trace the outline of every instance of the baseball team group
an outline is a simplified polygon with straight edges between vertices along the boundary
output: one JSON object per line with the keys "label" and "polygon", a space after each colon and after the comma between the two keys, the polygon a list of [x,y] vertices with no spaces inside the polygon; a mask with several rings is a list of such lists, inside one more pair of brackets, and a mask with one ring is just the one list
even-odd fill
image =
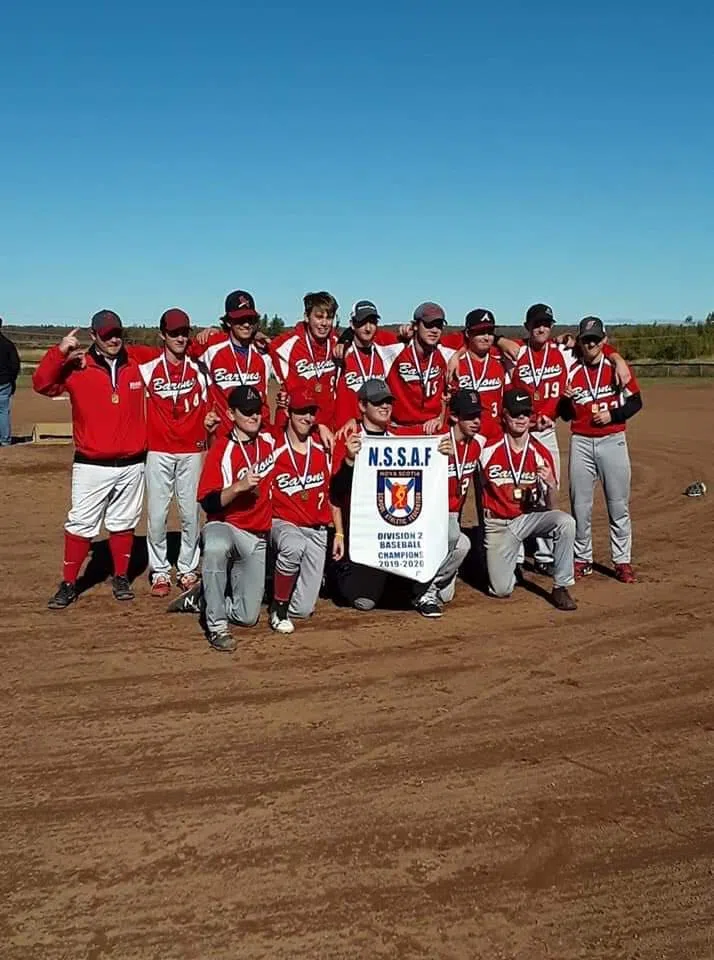
{"label": "baseball team group", "polygon": [[[523,340],[498,335],[492,311],[473,309],[457,332],[445,333],[446,313],[435,301],[419,304],[411,321],[394,332],[381,328],[378,308],[368,299],[354,303],[346,329],[336,329],[337,300],[325,291],[305,295],[303,320],[271,340],[260,331],[260,316],[251,293],[230,292],[219,325],[193,333],[187,312],[173,307],[160,316],[160,347],[128,344],[118,313],[102,309],[91,318],[89,349],[82,348],[75,329],[47,351],[33,375],[33,389],[46,396],[70,395],[75,446],[69,511],[65,526],[62,580],[48,607],[64,610],[78,599],[77,582],[94,538],[106,527],[113,566],[112,592],[119,602],[135,598],[128,574],[134,536],[146,500],[150,596],[169,600],[168,612],[196,613],[213,649],[232,652],[237,644],[230,625],[253,626],[268,592],[269,626],[282,635],[294,632],[295,621],[311,617],[327,578],[335,600],[362,611],[377,608],[388,590],[391,573],[350,561],[350,506],[354,469],[365,437],[439,435],[438,454],[448,458],[448,551],[431,583],[407,582],[413,608],[424,617],[438,618],[455,593],[457,575],[472,545],[460,522],[469,487],[474,487],[491,597],[511,595],[528,551],[538,574],[552,577],[551,604],[564,611],[577,609],[569,588],[594,571],[591,520],[595,482],[600,480],[606,500],[615,579],[626,584],[636,580],[631,563],[630,465],[625,422],[643,407],[639,387],[625,360],[610,346],[600,318],[584,317],[575,335],[553,338],[554,314],[547,304],[535,304],[526,311]],[[555,426],[558,417],[570,422],[569,490],[572,515],[557,508],[560,462]],[[181,538],[174,582],[167,552],[168,511],[173,500],[180,518]],[[271,378],[278,383],[273,411],[267,402]]]}

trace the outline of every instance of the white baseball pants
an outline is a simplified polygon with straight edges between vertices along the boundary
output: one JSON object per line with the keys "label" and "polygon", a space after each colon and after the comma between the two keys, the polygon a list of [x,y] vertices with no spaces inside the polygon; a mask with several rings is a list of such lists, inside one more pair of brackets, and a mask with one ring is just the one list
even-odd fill
{"label": "white baseball pants", "polygon": [[[553,427],[539,432],[534,432],[533,436],[547,448],[552,455],[555,466],[555,474],[557,485],[560,486],[560,472],[561,468],[559,447],[556,429]],[[542,537],[536,537],[536,547],[533,558],[537,563],[550,564],[554,562],[552,538]]]}
{"label": "white baseball pants", "polygon": [[573,547],[575,536],[575,521],[571,515],[559,510],[523,514],[511,520],[485,517],[485,542],[488,572],[492,593],[499,597],[510,596],[515,586],[515,569],[522,543],[532,536],[548,537],[552,541],[555,570],[553,580],[555,587],[568,587],[574,583],[574,564]]}
{"label": "white baseball pants", "polygon": [[432,582],[424,587],[417,588],[417,597],[430,600],[439,599],[443,603],[451,602],[455,594],[455,583],[458,572],[470,549],[471,545],[469,538],[463,532],[460,527],[459,514],[451,511],[448,518],[448,541],[447,554],[440,566]]}
{"label": "white baseball pants", "polygon": [[319,595],[324,571],[327,543],[327,531],[297,526],[289,522],[278,519],[272,521],[271,544],[275,557],[275,567],[280,572],[289,575],[298,574],[288,608],[289,616],[299,619],[308,619],[314,611]]}
{"label": "white baseball pants", "polygon": [[72,471],[71,506],[65,526],[67,533],[90,540],[98,535],[103,521],[108,533],[132,530],[138,525],[141,516],[145,487],[145,463],[140,463],[117,467],[74,462]]}
{"label": "white baseball pants", "polygon": [[196,496],[203,459],[202,453],[174,454],[150,451],[147,455],[146,468],[147,508],[148,513],[147,542],[150,574],[169,575],[170,567],[167,557],[167,517],[171,500],[175,496],[181,523],[181,544],[177,564],[178,575],[189,573],[197,570],[200,558],[199,536],[200,530],[200,509]]}

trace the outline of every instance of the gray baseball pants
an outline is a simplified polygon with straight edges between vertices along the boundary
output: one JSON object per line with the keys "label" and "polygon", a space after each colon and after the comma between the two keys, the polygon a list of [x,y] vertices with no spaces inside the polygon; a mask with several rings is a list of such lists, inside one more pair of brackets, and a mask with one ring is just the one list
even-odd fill
{"label": "gray baseball pants", "polygon": [[272,523],[271,538],[271,547],[274,552],[276,570],[283,574],[290,576],[298,574],[290,601],[288,610],[289,616],[301,619],[309,618],[314,611],[322,584],[327,546],[327,530],[301,527],[284,520],[274,519]]}
{"label": "gray baseball pants", "polygon": [[460,528],[459,513],[449,513],[448,524],[448,543],[447,554],[431,583],[423,586],[419,585],[417,596],[423,599],[437,599],[444,603],[450,602],[454,598],[456,576],[470,549],[470,541]]}
{"label": "gray baseball pants", "polygon": [[609,520],[611,557],[615,564],[629,564],[631,560],[632,532],[629,505],[631,485],[631,465],[625,432],[614,434],[595,438],[576,435],[571,435],[569,472],[571,508],[576,521],[575,558],[580,561],[592,562],[593,555],[592,538],[592,512],[595,481],[599,479],[603,485]]}
{"label": "gray baseball pants", "polygon": [[205,525],[202,532],[203,554],[202,584],[206,615],[206,623],[209,633],[227,627],[228,621],[243,626],[252,626],[258,621],[265,585],[266,553],[266,540],[246,531],[241,530],[226,522],[212,521]]}
{"label": "gray baseball pants", "polygon": [[550,510],[519,515],[512,520],[498,519],[486,516],[485,521],[485,543],[488,573],[492,592],[496,597],[509,597],[515,586],[515,568],[522,542],[531,537],[548,537],[553,543],[554,587],[568,587],[574,583],[574,557],[575,521],[571,515],[559,510]]}
{"label": "gray baseball pants", "polygon": [[171,500],[175,496],[181,522],[181,543],[176,572],[183,574],[197,570],[200,558],[199,536],[200,526],[200,510],[196,495],[203,459],[202,453],[174,454],[149,451],[147,455],[145,472],[147,495],[147,541],[149,568],[152,574],[169,574],[170,566],[167,557],[167,516]]}
{"label": "gray baseball pants", "polygon": [[[543,444],[553,456],[557,484],[560,485],[560,454],[555,426],[542,431],[533,433],[534,438]],[[536,542],[536,547],[533,558],[537,563],[550,564],[554,562],[553,551],[553,544],[550,538],[537,537]]]}

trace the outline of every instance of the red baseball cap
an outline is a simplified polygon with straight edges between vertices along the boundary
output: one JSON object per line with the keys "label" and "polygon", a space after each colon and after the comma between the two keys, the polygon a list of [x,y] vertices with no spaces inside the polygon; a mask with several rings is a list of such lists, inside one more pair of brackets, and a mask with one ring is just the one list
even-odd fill
{"label": "red baseball cap", "polygon": [[291,411],[304,410],[312,408],[317,409],[320,405],[314,392],[309,386],[297,388],[290,393],[289,400],[289,408]]}
{"label": "red baseball cap", "polygon": [[163,313],[160,319],[160,330],[171,333],[179,330],[183,330],[190,328],[191,322],[187,313],[179,308],[171,308]]}
{"label": "red baseball cap", "polygon": [[90,324],[90,328],[102,339],[106,339],[113,335],[117,335],[121,336],[122,326],[122,322],[118,314],[112,310],[102,309],[93,315]]}

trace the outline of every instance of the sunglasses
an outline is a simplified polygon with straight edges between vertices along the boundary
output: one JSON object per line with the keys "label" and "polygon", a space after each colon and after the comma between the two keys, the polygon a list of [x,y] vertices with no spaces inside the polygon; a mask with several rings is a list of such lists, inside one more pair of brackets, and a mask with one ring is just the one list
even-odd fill
{"label": "sunglasses", "polygon": [[315,406],[308,406],[310,407],[294,408],[290,408],[290,413],[298,415],[305,415],[316,416],[318,408]]}
{"label": "sunglasses", "polygon": [[425,329],[443,329],[445,321],[441,319],[434,319],[432,320],[423,320],[419,321]]}
{"label": "sunglasses", "polygon": [[255,317],[244,317],[235,319],[227,318],[227,322],[232,326],[257,326],[259,323],[259,318]]}
{"label": "sunglasses", "polygon": [[601,339],[597,337],[587,337],[580,340],[581,344],[585,346],[595,346],[601,343]]}
{"label": "sunglasses", "polygon": [[117,338],[123,338],[123,330],[120,328],[111,328],[107,329],[103,329],[96,331],[96,334],[101,340],[106,341]]}
{"label": "sunglasses", "polygon": [[378,318],[374,315],[370,315],[352,321],[352,326],[357,329],[361,328],[368,324],[372,324],[376,325],[378,322]]}
{"label": "sunglasses", "polygon": [[165,331],[165,336],[175,339],[182,338],[189,338],[190,334],[189,328],[180,328],[182,329],[171,331]]}
{"label": "sunglasses", "polygon": [[371,405],[376,407],[380,407],[389,406],[393,404],[393,398],[385,398],[377,402],[371,401],[366,401]]}

